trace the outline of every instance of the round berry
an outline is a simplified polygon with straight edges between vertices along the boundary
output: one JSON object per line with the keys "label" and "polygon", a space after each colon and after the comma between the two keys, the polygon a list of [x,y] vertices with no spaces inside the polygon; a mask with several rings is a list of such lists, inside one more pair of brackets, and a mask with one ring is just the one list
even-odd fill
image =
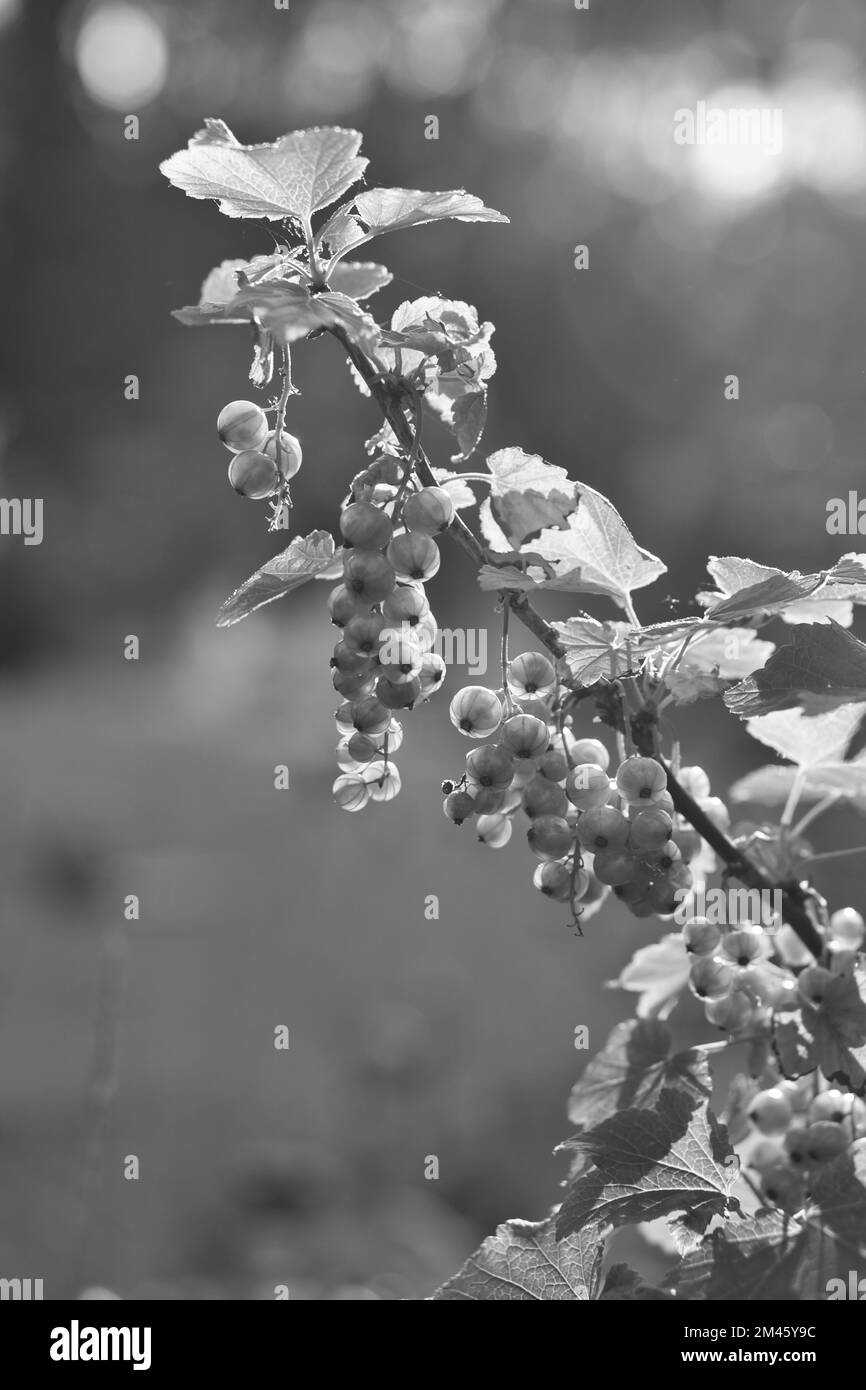
{"label": "round berry", "polygon": [[700,801],[709,797],[711,789],[709,778],[704,770],[698,766],[681,767],[678,777],[680,784],[693,799]]}
{"label": "round berry", "polygon": [[329,613],[332,624],[343,629],[354,616],[368,611],[369,605],[360,604],[356,596],[347,589],[345,585],[339,584],[330,593],[328,603]]}
{"label": "round berry", "polygon": [[735,980],[735,971],[733,966],[711,956],[701,956],[692,959],[690,971],[690,988],[699,999],[720,999],[730,994]]}
{"label": "round berry", "polygon": [[229,482],[235,491],[251,500],[261,500],[271,495],[277,487],[279,480],[275,463],[264,454],[252,450],[235,454],[229,463],[228,472]]}
{"label": "round berry", "polygon": [[737,1034],[752,1024],[755,1013],[755,1006],[742,991],[734,990],[729,994],[718,998],[706,998],[705,1003],[705,1014],[709,1022],[726,1033]]}
{"label": "round berry", "polygon": [[721,930],[716,924],[710,923],[704,918],[693,918],[685,923],[682,930],[682,937],[687,953],[694,956],[712,956],[717,948],[721,939]]}
{"label": "round berry", "polygon": [[352,702],[347,702],[342,703],[335,713],[334,717],[336,726],[339,733],[345,738],[349,738],[355,731],[353,720],[354,708]]}
{"label": "round berry", "polygon": [[536,867],[533,874],[533,884],[541,893],[559,902],[570,900],[572,887],[572,871],[568,865],[559,861],[541,862]]}
{"label": "round berry", "polygon": [[396,582],[394,568],[378,550],[368,550],[354,547],[345,553],[343,568],[345,586],[359,601],[370,605],[377,604],[393,590]]}
{"label": "round berry", "polygon": [[569,809],[569,804],[564,790],[556,784],[536,774],[526,785],[522,793],[522,805],[528,816],[533,819],[547,814],[564,818]]}
{"label": "round berry", "polygon": [[352,773],[339,776],[335,781],[332,789],[335,800],[342,809],[352,812],[360,811],[368,803],[370,796],[370,791],[362,777]]}
{"label": "round berry", "polygon": [[531,651],[519,655],[509,662],[506,671],[506,682],[511,693],[517,697],[528,696],[546,696],[552,693],[556,686],[556,677],[553,665],[543,653]]}
{"label": "round berry", "polygon": [[357,674],[368,671],[372,668],[373,662],[371,657],[353,649],[341,639],[335,646],[331,664],[337,670],[345,674]]}
{"label": "round berry", "polygon": [[391,520],[385,512],[367,502],[355,502],[348,505],[341,514],[339,523],[341,533],[347,546],[374,550],[380,550],[387,546],[392,538],[393,530]]}
{"label": "round berry", "polygon": [[413,628],[420,619],[430,612],[430,606],[423,589],[415,584],[402,584],[385,599],[382,608],[383,614],[388,623],[398,627],[406,622]]}
{"label": "round berry", "polygon": [[370,696],[352,704],[352,722],[355,729],[359,732],[371,735],[384,733],[388,729],[391,719],[391,711],[386,707],[374,696]]}
{"label": "round berry", "polygon": [[729,829],[731,821],[730,814],[724,802],[716,797],[707,797],[699,800],[698,804],[703,812],[716,827],[724,832]]}
{"label": "round berry", "polygon": [[797,1125],[790,1128],[784,1138],[784,1146],[788,1157],[789,1163],[799,1168],[805,1166],[808,1161],[807,1127],[803,1125]]}
{"label": "round berry", "polygon": [[379,760],[370,764],[362,774],[369,789],[371,800],[379,802],[385,802],[394,799],[400,792],[402,783],[399,771],[396,765],[390,761]]}
{"label": "round berry", "polygon": [[670,841],[673,824],[671,817],[663,810],[653,805],[640,811],[628,825],[629,847],[634,853],[640,856],[659,851]]}
{"label": "round berry", "polygon": [[335,671],[333,673],[332,682],[334,690],[348,700],[355,700],[372,693],[375,681],[375,677],[371,673],[363,671],[354,673]]}
{"label": "round berry", "polygon": [[421,695],[423,699],[428,699],[444,682],[447,671],[446,665],[442,657],[432,652],[424,652],[422,656],[418,675],[421,686]]}
{"label": "round berry", "polygon": [[508,788],[513,777],[514,760],[509,750],[499,745],[489,745],[472,750],[466,757],[468,782],[480,787],[504,789]]}
{"label": "round berry", "polygon": [[502,722],[502,706],[497,694],[485,687],[476,685],[463,687],[452,699],[449,710],[450,719],[455,728],[468,737],[483,739],[495,732]]}
{"label": "round berry", "polygon": [[[295,476],[301,468],[302,460],[302,452],[300,442],[295,436],[283,431],[280,440],[280,458],[283,476],[288,480]],[[268,434],[262,450],[265,455],[276,462],[277,458],[276,447],[276,431],[272,430]]]}
{"label": "round berry", "polygon": [[564,755],[556,750],[551,750],[542,757],[538,766],[538,774],[555,783],[564,785],[569,771],[569,765]]}
{"label": "round berry", "polygon": [[[549,726],[550,711],[545,699],[541,697],[531,695],[515,696],[520,712],[527,714],[539,719]],[[549,745],[552,739],[552,735],[549,729]]]}
{"label": "round berry", "polygon": [[426,582],[437,573],[440,563],[440,553],[435,541],[424,532],[417,531],[403,533],[392,540],[387,549],[387,557],[397,576],[403,580]]}
{"label": "round berry", "polygon": [[807,1160],[812,1164],[821,1164],[837,1157],[849,1147],[851,1136],[844,1126],[829,1120],[819,1120],[808,1125],[805,1140]]}
{"label": "round berry", "polygon": [[564,818],[554,815],[544,815],[535,820],[528,831],[527,838],[531,850],[540,860],[555,860],[564,858],[572,848],[574,841],[574,833],[572,828]]}
{"label": "round berry", "polygon": [[798,977],[798,989],[801,999],[806,1003],[818,1009],[822,1003],[828,987],[834,979],[832,972],[818,965],[813,965],[805,968]]}
{"label": "round berry", "polygon": [[761,1178],[761,1192],[768,1202],[792,1215],[803,1207],[804,1197],[802,1183],[797,1173],[785,1163],[780,1163],[764,1172]]}
{"label": "round berry", "polygon": [[260,450],[268,435],[268,423],[264,411],[255,403],[249,401],[237,400],[231,402],[223,408],[218,417],[217,428],[220,438],[224,445],[234,453],[242,453],[249,450]]}
{"label": "round berry", "polygon": [[594,763],[583,763],[574,768],[568,776],[566,788],[569,801],[580,810],[584,811],[605,805],[609,797],[611,784],[607,773]]}
{"label": "round berry", "polygon": [[610,753],[601,741],[593,738],[586,738],[572,741],[570,755],[575,764],[594,764],[606,772],[610,764]]}
{"label": "round berry", "polygon": [[580,816],[577,827],[578,839],[583,847],[592,851],[611,849],[624,849],[629,840],[630,828],[628,820],[617,810],[606,805],[587,809]]}
{"label": "round berry", "polygon": [[831,915],[829,923],[830,931],[830,936],[835,947],[842,949],[849,949],[860,950],[866,933],[866,924],[861,914],[851,907],[846,907],[835,912]]}
{"label": "round berry", "polygon": [[380,614],[365,610],[352,616],[345,624],[343,631],[343,641],[346,648],[368,658],[377,656],[384,622]]}
{"label": "round berry", "polygon": [[432,650],[438,634],[438,629],[434,615],[429,611],[418,619],[417,623],[408,625],[408,629],[413,639],[424,652]]}
{"label": "round berry", "polygon": [[504,722],[502,733],[502,743],[519,759],[532,759],[537,758],[547,751],[549,740],[549,730],[546,722],[530,714],[521,713],[513,715]]}
{"label": "round berry", "polygon": [[786,1133],[793,1120],[793,1112],[789,1099],[780,1088],[774,1087],[758,1092],[749,1109],[749,1117],[760,1132],[768,1136],[777,1136]]}
{"label": "round berry", "polygon": [[651,758],[634,755],[621,764],[616,775],[617,786],[622,796],[630,803],[652,802],[666,789],[667,779],[664,770],[657,761]]}
{"label": "round berry", "polygon": [[431,536],[435,535],[449,526],[455,516],[455,508],[451,495],[444,489],[437,487],[426,487],[406,498],[402,510],[402,520],[409,533],[424,533]]}
{"label": "round berry", "polygon": [[499,814],[484,814],[478,816],[476,826],[478,840],[491,848],[496,849],[504,847],[510,839],[513,831],[512,821],[509,817]]}
{"label": "round berry", "polygon": [[349,756],[361,764],[366,764],[372,761],[377,755],[379,751],[377,743],[366,734],[355,732],[347,739],[347,751]]}
{"label": "round berry", "polygon": [[727,932],[722,940],[722,950],[724,954],[738,965],[744,968],[763,956],[765,939],[762,929],[758,927],[746,927],[741,929]]}
{"label": "round berry", "polygon": [[659,878],[650,886],[647,896],[648,900],[657,914],[663,917],[672,915],[678,908],[681,898],[681,891],[666,878]]}
{"label": "round berry", "polygon": [[386,745],[389,752],[395,752],[401,747],[404,735],[403,726],[396,717],[392,717],[389,726],[383,734],[377,736],[377,743],[379,748],[384,750]]}
{"label": "round berry", "polygon": [[702,840],[699,834],[690,826],[684,825],[674,825],[670,838],[675,842],[680,851],[683,860],[686,864],[701,851]]}
{"label": "round berry", "polygon": [[418,676],[421,668],[422,652],[412,638],[402,637],[396,629],[383,629],[381,636],[378,655],[383,675],[393,682],[408,681]]}
{"label": "round berry", "polygon": [[395,682],[383,676],[376,683],[375,690],[376,698],[389,710],[411,709],[421,695],[421,683],[418,677],[414,676],[409,679]]}
{"label": "round berry", "polygon": [[488,788],[471,786],[469,790],[474,799],[476,814],[481,815],[497,814],[505,812],[507,792],[500,788]]}
{"label": "round berry", "polygon": [[635,859],[629,852],[623,849],[600,849],[594,856],[593,863],[593,871],[596,877],[603,883],[613,886],[627,884],[631,878],[635,867]]}
{"label": "round berry", "polygon": [[853,1096],[849,1093],[845,1093],[837,1089],[829,1089],[818,1094],[809,1105],[808,1118],[810,1123],[825,1121],[842,1124],[852,1112]]}
{"label": "round berry", "polygon": [[472,797],[466,791],[454,791],[445,797],[443,804],[443,813],[458,826],[465,820],[475,815],[475,804]]}
{"label": "round berry", "polygon": [[762,1139],[750,1151],[747,1166],[760,1175],[786,1163],[786,1152],[783,1146],[778,1140]]}

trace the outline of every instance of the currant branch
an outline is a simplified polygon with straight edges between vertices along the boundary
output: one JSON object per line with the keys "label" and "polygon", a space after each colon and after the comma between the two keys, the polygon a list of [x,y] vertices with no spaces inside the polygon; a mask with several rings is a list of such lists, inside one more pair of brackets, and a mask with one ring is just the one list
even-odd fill
{"label": "currant branch", "polygon": [[[414,430],[407,419],[399,400],[386,384],[381,368],[354,342],[341,326],[335,325],[329,330],[344,348],[350,361],[366,384],[386,421],[390,426],[406,454],[416,450],[419,464],[427,474],[434,485],[438,483],[426,453],[417,446]],[[503,588],[502,593],[511,610],[523,625],[558,659],[564,654],[564,649],[553,627],[542,618],[523,592]],[[456,513],[448,533],[470,557],[478,569],[489,560],[485,549],[472,530]]]}

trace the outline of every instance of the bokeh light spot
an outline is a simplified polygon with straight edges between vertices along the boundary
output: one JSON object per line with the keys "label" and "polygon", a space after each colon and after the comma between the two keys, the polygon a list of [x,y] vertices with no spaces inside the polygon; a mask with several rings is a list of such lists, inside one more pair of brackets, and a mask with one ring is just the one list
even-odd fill
{"label": "bokeh light spot", "polygon": [[82,23],[75,42],[75,62],[82,85],[94,101],[124,112],[152,101],[164,87],[168,69],[168,52],[164,32],[157,19],[141,6],[125,3],[100,4],[89,12]]}

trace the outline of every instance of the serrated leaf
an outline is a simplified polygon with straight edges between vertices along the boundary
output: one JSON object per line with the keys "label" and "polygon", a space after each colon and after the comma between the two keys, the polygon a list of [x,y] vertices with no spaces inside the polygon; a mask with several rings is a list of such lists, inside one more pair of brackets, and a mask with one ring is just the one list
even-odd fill
{"label": "serrated leaf", "polygon": [[222,122],[210,122],[192,138],[186,151],[177,152],[159,166],[171,183],[193,198],[218,200],[220,211],[229,217],[280,219],[290,216],[306,223],[314,212],[334,202],[362,177],[368,161],[358,155],[362,137],[359,132],[330,126],[290,132],[271,144],[242,146]]}
{"label": "serrated leaf", "polygon": [[689,643],[682,663],[703,672],[718,674],[723,680],[735,680],[745,677],[768,660],[775,650],[774,644],[759,639],[755,630],[742,627],[731,629],[722,627],[698,635]]}
{"label": "serrated leaf", "polygon": [[830,1233],[840,1253],[844,1254],[849,1268],[857,1268],[866,1257],[866,1141],[859,1139],[850,1149],[831,1162],[821,1165],[814,1174],[810,1194],[810,1206],[814,1208],[823,1230]]}
{"label": "serrated leaf", "polygon": [[459,472],[455,472],[447,469],[434,467],[432,471],[436,479],[437,485],[449,493],[456,511],[477,504],[477,499],[469,484]]}
{"label": "serrated leaf", "polygon": [[773,1036],[774,1045],[783,1073],[792,1079],[810,1072],[819,1067],[829,1082],[847,1087],[859,1095],[866,1095],[866,971],[859,967],[853,974],[836,975],[828,982],[819,1009],[804,1003],[799,1015],[776,1023]]}
{"label": "serrated leaf", "polygon": [[611,982],[610,986],[640,993],[636,1012],[640,1018],[666,1018],[674,1008],[681,992],[688,982],[690,970],[689,959],[679,933],[666,934],[660,941],[639,949],[616,981]]}
{"label": "serrated leaf", "polygon": [[433,1295],[431,1301],[588,1301],[597,1297],[604,1247],[604,1236],[596,1229],[588,1227],[575,1236],[562,1240],[556,1238],[554,1217],[541,1222],[510,1221],[500,1225],[458,1272]]}
{"label": "serrated leaf", "polygon": [[480,221],[508,224],[509,219],[498,211],[485,207],[480,199],[460,189],[436,192],[397,188],[374,188],[360,193],[346,208],[335,215],[321,233],[321,240],[328,244],[332,254],[337,255],[379,235],[441,220]]}
{"label": "serrated leaf", "polygon": [[652,1220],[675,1211],[688,1211],[692,1226],[706,1224],[715,1216],[738,1207],[730,1192],[737,1175],[737,1162],[723,1129],[716,1121],[705,1102],[698,1103],[695,1097],[674,1086],[662,1090],[653,1109],[625,1109],[578,1135],[571,1143],[593,1161],[570,1183],[556,1219],[557,1236],[561,1239],[581,1230],[586,1224],[616,1226]]}
{"label": "serrated leaf", "polygon": [[740,719],[798,707],[804,703],[804,693],[810,692],[820,697],[820,711],[855,702],[866,701],[866,646],[837,624],[831,622],[815,626],[805,625],[792,628],[790,642],[779,647],[763,669],[756,672],[724,694],[724,702]]}
{"label": "serrated leaf", "polygon": [[671,1294],[647,1283],[642,1276],[625,1264],[615,1264],[610,1267],[600,1297],[601,1301],[652,1301],[667,1300],[671,1298]]}
{"label": "serrated leaf", "polygon": [[487,390],[469,392],[455,400],[453,405],[451,426],[459,447],[459,453],[452,457],[452,462],[465,461],[470,458],[477,448],[483,433],[487,416]]}
{"label": "serrated leaf", "polygon": [[712,1087],[706,1051],[696,1048],[670,1055],[671,1037],[668,1025],[657,1019],[635,1019],[620,1023],[610,1035],[601,1053],[591,1060],[571,1092],[568,1107],[568,1121],[584,1130],[622,1109],[651,1107],[666,1086],[678,1086],[697,1097],[710,1098]]}
{"label": "serrated leaf", "polygon": [[632,630],[628,623],[600,622],[590,618],[572,618],[565,622],[555,622],[551,625],[559,634],[565,654],[564,658],[573,679],[582,685],[591,685],[601,680],[612,680],[638,669],[642,659],[635,655],[632,648],[626,646],[626,639]]}
{"label": "serrated leaf", "polygon": [[631,592],[655,581],[667,569],[661,560],[639,546],[613,504],[600,494],[578,482],[574,486],[578,504],[568,515],[566,529],[544,529],[531,546],[553,565],[561,586],[575,592],[587,592],[607,595],[628,612]]}
{"label": "serrated leaf", "polygon": [[[353,300],[342,294],[327,292],[311,295],[305,286],[282,280],[242,288],[222,311],[223,318],[228,321],[246,318],[255,322],[271,334],[276,341],[288,344],[306,336],[311,332],[338,326],[344,329],[353,340],[366,348],[374,346],[378,331],[375,321]],[[190,318],[181,318],[182,322],[190,322]]]}
{"label": "serrated leaf", "polygon": [[324,577],[332,570],[339,552],[335,551],[334,540],[328,532],[318,530],[305,537],[295,537],[284,551],[274,557],[258,570],[227,599],[220,610],[216,626],[225,627],[233,625],[257,609],[282,597],[314,578]]}
{"label": "serrated leaf", "polygon": [[[768,807],[785,804],[796,776],[796,767],[770,764],[757,769],[735,782],[728,791],[728,800],[735,803],[753,803]],[[808,799],[816,799],[814,791]]]}
{"label": "serrated leaf", "polygon": [[798,710],[778,712],[747,720],[746,731],[749,735],[799,766],[808,768],[824,763],[834,763],[842,760],[850,742],[866,711],[866,705],[851,705],[838,708],[823,715],[808,717]]}
{"label": "serrated leaf", "polygon": [[850,553],[843,556],[831,570],[819,574],[803,575],[796,571],[790,573],[739,557],[711,557],[707,567],[717,586],[716,591],[699,593],[698,600],[710,609],[710,616],[737,621],[749,616],[760,617],[779,616],[787,623],[812,622],[833,618],[842,626],[851,626],[853,602],[866,602],[866,567],[863,556]]}
{"label": "serrated leaf", "polygon": [[824,1290],[818,1295],[814,1264],[815,1254],[814,1236],[800,1223],[777,1212],[765,1211],[754,1217],[727,1223],[706,1237],[699,1248],[686,1256],[681,1265],[672,1275],[678,1297],[687,1300],[728,1301],[764,1300],[787,1301],[826,1296]]}
{"label": "serrated leaf", "polygon": [[684,663],[666,677],[666,685],[675,704],[679,706],[689,705],[701,699],[718,697],[726,688],[726,683],[720,676],[700,670],[688,663]]}
{"label": "serrated leaf", "polygon": [[716,622],[729,623],[755,617],[765,617],[782,612],[793,603],[807,598],[818,586],[817,582],[805,583],[780,573],[747,587],[708,609],[706,616]]}
{"label": "serrated leaf", "polygon": [[393,278],[392,273],[383,265],[370,262],[356,262],[342,261],[334,266],[328,277],[329,289],[356,300],[366,299],[391,282]]}
{"label": "serrated leaf", "polygon": [[512,446],[498,451],[488,457],[487,466],[493,477],[490,493],[490,505],[493,516],[506,541],[504,549],[519,548],[528,537],[549,526],[565,527],[568,516],[577,504],[575,485],[565,470],[547,463],[537,455],[526,454],[521,448]]}

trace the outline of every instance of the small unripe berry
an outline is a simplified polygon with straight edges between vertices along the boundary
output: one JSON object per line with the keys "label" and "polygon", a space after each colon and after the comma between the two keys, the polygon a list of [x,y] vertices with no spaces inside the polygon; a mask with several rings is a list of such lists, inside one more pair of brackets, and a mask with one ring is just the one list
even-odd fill
{"label": "small unripe berry", "polygon": [[[280,458],[284,477],[289,480],[297,474],[301,467],[302,461],[302,453],[300,441],[294,436],[283,430],[280,440]],[[276,449],[276,431],[272,430],[268,434],[262,450],[265,455],[276,462],[277,458]]]}
{"label": "small unripe berry", "polygon": [[658,795],[666,789],[667,779],[664,770],[658,762],[651,758],[634,755],[621,764],[616,775],[617,786],[622,796],[630,803],[649,803],[655,801]]}
{"label": "small unripe berry", "polygon": [[533,853],[541,860],[554,860],[564,858],[572,848],[574,841],[574,832],[565,819],[554,815],[540,817],[534,821],[527,834],[527,839]]}
{"label": "small unripe berry", "polygon": [[393,539],[387,548],[387,557],[397,576],[403,580],[426,582],[437,573],[440,563],[440,552],[434,540],[423,532],[416,531],[403,533]]}
{"label": "small unripe berry", "polygon": [[568,776],[566,788],[569,801],[579,809],[584,811],[605,805],[610,793],[610,780],[606,772],[595,763],[584,763],[574,768]]}
{"label": "small unripe berry", "polygon": [[545,754],[541,759],[538,766],[538,774],[552,782],[565,785],[569,770],[569,765],[564,755],[554,749]]}
{"label": "small unripe berry", "polygon": [[396,581],[393,568],[386,558],[377,550],[368,550],[354,547],[345,553],[343,568],[345,585],[349,592],[354,594],[358,600],[370,605],[377,604],[389,594],[395,586]]}
{"label": "small unripe berry", "polygon": [[544,696],[552,693],[556,685],[556,677],[553,665],[544,654],[530,651],[519,655],[509,662],[506,672],[506,679],[509,690],[517,697],[528,696]]}
{"label": "small unripe berry", "polygon": [[262,500],[273,493],[279,483],[275,463],[262,453],[251,450],[235,454],[228,465],[228,477],[231,485],[235,491],[251,500]]}
{"label": "small unripe berry", "polygon": [[465,735],[474,738],[486,738],[498,729],[502,720],[502,706],[495,692],[481,686],[466,686],[456,693],[451,702],[449,712],[452,725]]}
{"label": "small unripe berry", "polygon": [[793,1122],[793,1112],[789,1100],[783,1091],[775,1086],[757,1093],[749,1109],[749,1117],[761,1133],[768,1136],[776,1136],[784,1134]]}
{"label": "small unripe berry", "polygon": [[370,791],[362,778],[356,774],[343,774],[335,780],[332,790],[336,802],[342,809],[352,812],[360,811],[367,803],[370,797]]}
{"label": "small unripe berry", "polygon": [[425,533],[431,536],[435,535],[449,526],[454,517],[455,509],[451,495],[444,489],[437,487],[426,487],[407,497],[403,504],[402,513],[402,520],[409,533]]}
{"label": "small unripe berry", "polygon": [[231,402],[222,409],[217,419],[217,430],[224,445],[234,453],[242,453],[248,450],[260,450],[268,435],[268,423],[264,411],[254,402],[237,400]]}
{"label": "small unripe berry", "polygon": [[393,532],[391,521],[385,512],[367,502],[354,502],[345,507],[341,514],[339,522],[340,530],[346,545],[371,550],[382,550],[390,542]]}
{"label": "small unripe berry", "polygon": [[510,839],[513,831],[512,821],[509,817],[499,814],[483,814],[478,817],[476,824],[478,840],[491,848],[496,849],[504,847]]}
{"label": "small unripe berry", "polygon": [[424,652],[421,659],[419,674],[422,699],[428,699],[443,684],[447,671],[446,665],[442,657],[432,652]]}

